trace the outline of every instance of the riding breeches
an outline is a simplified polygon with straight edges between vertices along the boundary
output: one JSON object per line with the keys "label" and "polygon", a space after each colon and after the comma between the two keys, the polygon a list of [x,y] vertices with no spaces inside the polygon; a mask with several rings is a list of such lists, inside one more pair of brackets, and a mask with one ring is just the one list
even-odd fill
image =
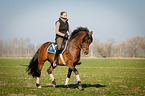
{"label": "riding breeches", "polygon": [[56,43],[57,41],[58,49],[59,50],[61,50],[62,42],[63,44],[63,38],[59,37],[58,39],[57,37]]}

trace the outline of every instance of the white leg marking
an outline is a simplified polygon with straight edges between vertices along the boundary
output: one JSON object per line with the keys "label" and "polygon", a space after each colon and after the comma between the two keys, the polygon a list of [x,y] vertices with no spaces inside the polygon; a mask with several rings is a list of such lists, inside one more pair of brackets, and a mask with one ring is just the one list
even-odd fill
{"label": "white leg marking", "polygon": [[41,86],[37,87],[40,88],[41,88]]}
{"label": "white leg marking", "polygon": [[[39,84],[39,77],[37,77],[36,83]],[[41,86],[38,86],[38,88],[41,88]]]}
{"label": "white leg marking", "polygon": [[65,83],[65,85],[68,85],[69,80],[68,76]]}
{"label": "white leg marking", "polygon": [[39,84],[39,77],[37,77],[36,83]]}
{"label": "white leg marking", "polygon": [[77,81],[81,81],[78,74],[77,76],[76,74],[76,77]]}
{"label": "white leg marking", "polygon": [[50,77],[52,81],[54,81],[54,77],[53,74],[50,74]]}

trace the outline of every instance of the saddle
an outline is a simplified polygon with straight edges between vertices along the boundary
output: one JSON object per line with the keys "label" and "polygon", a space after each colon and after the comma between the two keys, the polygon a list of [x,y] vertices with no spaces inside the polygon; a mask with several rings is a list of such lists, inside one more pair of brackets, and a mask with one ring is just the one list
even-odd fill
{"label": "saddle", "polygon": [[[56,53],[57,43],[55,42],[53,43],[48,47],[47,52],[50,53],[54,53],[55,54]],[[63,54],[65,50],[67,45],[67,41],[65,42],[63,42],[61,50],[61,54]]]}
{"label": "saddle", "polygon": [[[48,48],[47,51],[48,53],[52,53],[55,54],[56,53],[57,43],[56,42],[52,43]],[[64,60],[62,55],[64,52],[68,44],[68,41],[64,42],[63,45],[62,52],[60,53],[60,57],[64,65],[66,65],[65,61]],[[81,65],[81,62],[79,62],[75,65]]]}

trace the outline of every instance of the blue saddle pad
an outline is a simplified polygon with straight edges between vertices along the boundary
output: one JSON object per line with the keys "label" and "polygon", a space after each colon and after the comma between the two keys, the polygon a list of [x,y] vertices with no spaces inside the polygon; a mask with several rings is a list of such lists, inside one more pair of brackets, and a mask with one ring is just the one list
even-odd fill
{"label": "blue saddle pad", "polygon": [[[48,47],[47,52],[52,53],[56,53],[57,44],[56,43],[57,42],[53,43]],[[66,47],[66,45],[65,47],[62,51],[61,53],[63,54],[64,50],[65,52]],[[66,41],[66,44],[65,45],[68,43]]]}
{"label": "blue saddle pad", "polygon": [[57,45],[55,44],[57,43],[53,43],[48,47],[47,52],[54,53],[57,51],[55,49]]}

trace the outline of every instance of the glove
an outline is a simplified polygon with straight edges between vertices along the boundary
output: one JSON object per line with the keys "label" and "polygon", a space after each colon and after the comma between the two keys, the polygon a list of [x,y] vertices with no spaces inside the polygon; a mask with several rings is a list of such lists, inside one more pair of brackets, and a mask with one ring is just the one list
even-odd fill
{"label": "glove", "polygon": [[68,40],[69,34],[68,36],[67,32],[63,38],[67,40]]}

